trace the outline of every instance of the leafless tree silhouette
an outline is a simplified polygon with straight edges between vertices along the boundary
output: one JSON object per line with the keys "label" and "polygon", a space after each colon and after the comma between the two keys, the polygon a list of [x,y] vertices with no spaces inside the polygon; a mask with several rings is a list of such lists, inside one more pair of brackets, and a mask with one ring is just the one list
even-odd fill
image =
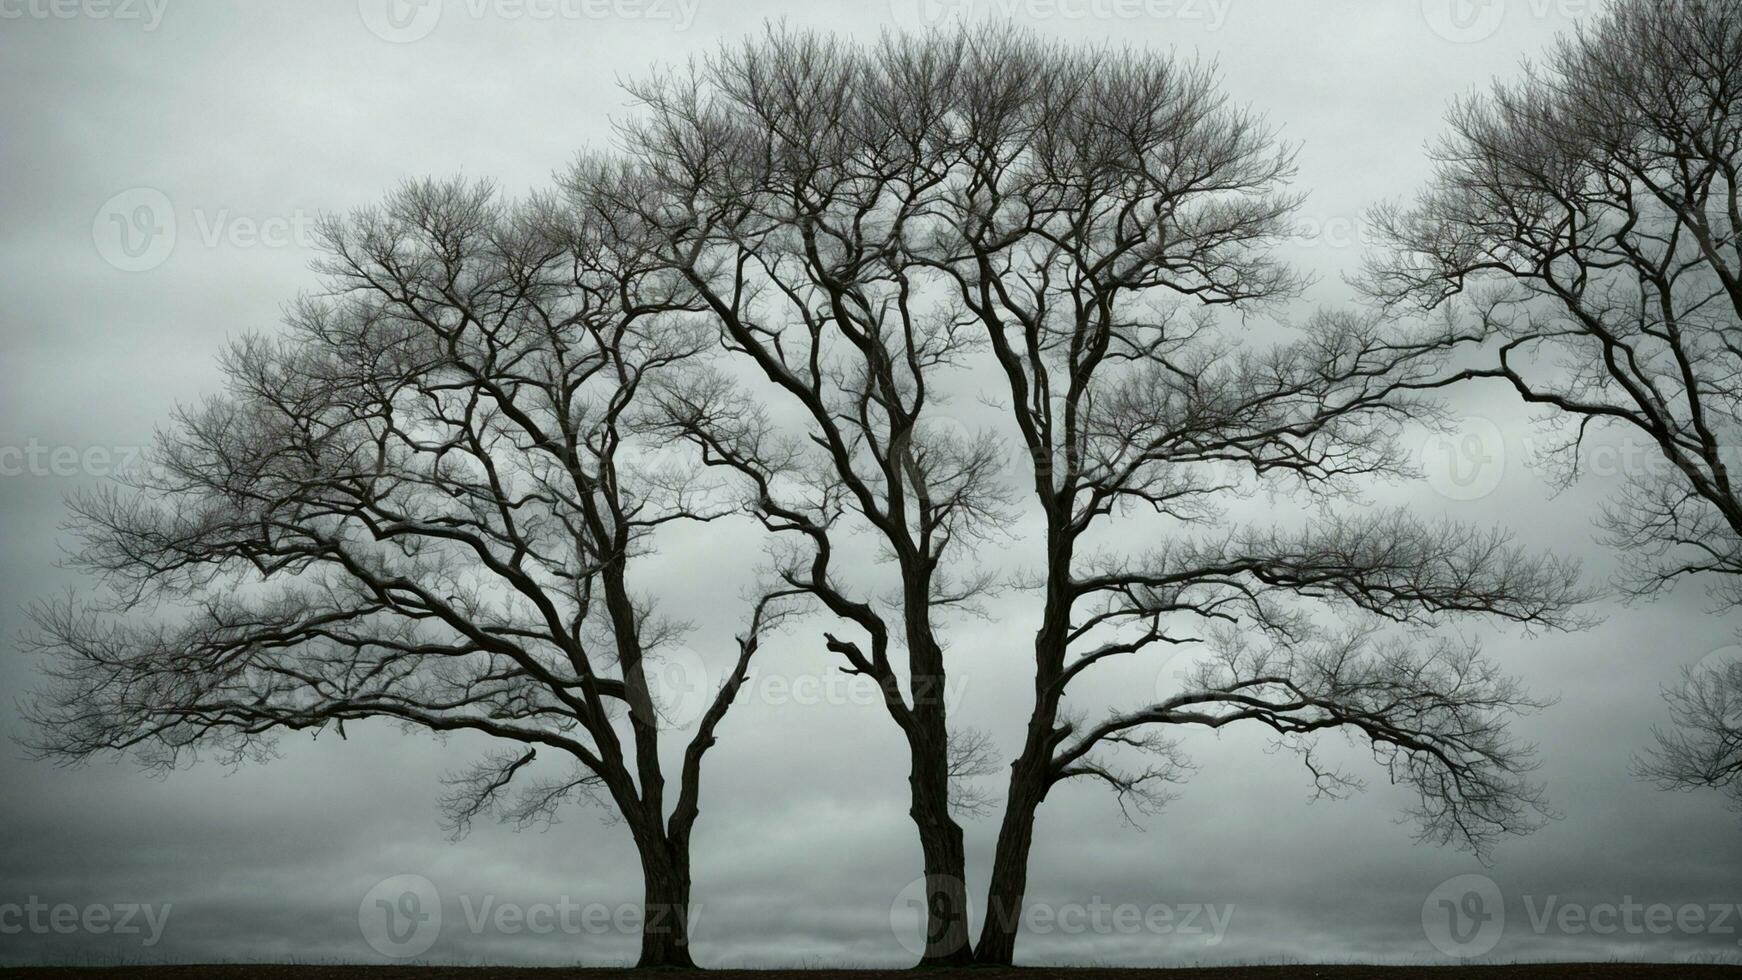
{"label": "leafless tree silhouette", "polygon": [[[1706,574],[1721,609],[1742,604],[1742,500],[1731,470],[1742,429],[1742,204],[1742,7],[1727,2],[1625,0],[1558,44],[1519,79],[1457,103],[1450,115],[1450,133],[1435,147],[1436,177],[1417,201],[1380,209],[1375,217],[1394,249],[1371,265],[1363,284],[1384,302],[1439,309],[1477,322],[1486,362],[1457,377],[1503,379],[1529,404],[1543,406],[1564,435],[1555,448],[1564,481],[1577,479],[1584,440],[1605,427],[1648,441],[1659,464],[1628,467],[1616,500],[1600,512],[1600,524],[1627,564],[1624,589],[1649,595],[1690,574]],[[1651,768],[1663,781],[1729,786],[1742,765],[1736,732],[1714,731],[1700,703],[1671,697],[1688,731],[1664,741],[1684,763]]]}
{"label": "leafless tree silhouette", "polygon": [[[1332,311],[1243,337],[1248,319],[1298,297],[1301,280],[1270,251],[1293,227],[1292,155],[1259,116],[1227,103],[1209,67],[1150,54],[1068,48],[1000,28],[893,38],[865,47],[780,30],[630,87],[641,103],[618,156],[584,156],[551,197],[511,207],[466,184],[412,184],[378,210],[326,225],[330,294],[299,304],[284,340],[245,339],[229,352],[230,396],[182,413],[160,448],[162,469],[129,492],[92,493],[75,502],[84,565],[116,589],[112,606],[48,602],[35,612],[56,684],[34,709],[41,753],[71,760],[120,749],[167,767],[208,745],[238,759],[265,751],[273,733],[372,718],[491,734],[517,745],[450,780],[449,815],[457,830],[487,811],[525,822],[582,793],[606,799],[631,827],[647,877],[642,965],[688,965],[689,838],[698,810],[701,762],[766,630],[804,604],[847,624],[821,643],[845,671],[872,679],[909,749],[909,794],[927,888],[926,964],[1012,962],[1038,808],[1058,784],[1106,785],[1131,812],[1159,806],[1188,771],[1183,735],[1248,722],[1301,753],[1317,793],[1341,795],[1360,783],[1315,752],[1317,734],[1335,731],[1367,744],[1385,775],[1414,789],[1421,837],[1477,849],[1531,828],[1544,805],[1509,717],[1540,704],[1446,626],[1470,615],[1547,628],[1574,627],[1585,594],[1570,563],[1524,553],[1504,534],[1363,506],[1362,483],[1407,473],[1396,439],[1405,426],[1443,421],[1430,390],[1454,377],[1448,359],[1497,330],[1494,303],[1476,328],[1427,328]],[[664,525],[713,520],[745,509],[769,532],[773,561],[730,669],[685,747],[675,806],[664,803],[659,656],[683,631],[632,590],[628,571]],[[1033,590],[1041,613],[1032,646],[1033,698],[1007,786],[983,932],[971,943],[960,814],[989,812],[990,735],[949,724],[947,621],[1002,584]],[[1186,650],[1196,659],[1175,688],[1097,704],[1081,679]],[[975,565],[976,547],[1027,511],[1044,537],[1041,562],[1009,582]],[[989,378],[1008,438],[964,424],[948,405]],[[1243,505],[1259,490],[1280,504],[1268,518]],[[568,774],[544,774],[538,748],[573,765]]]}
{"label": "leafless tree silhouette", "polygon": [[[1299,283],[1265,248],[1289,231],[1291,158],[1256,116],[1227,106],[1209,69],[1160,57],[1058,48],[1002,29],[886,40],[870,49],[783,31],[635,88],[649,112],[629,128],[630,163],[583,165],[573,181],[581,200],[611,199],[655,232],[719,320],[726,344],[801,409],[806,431],[793,436],[729,380],[684,385],[669,414],[709,455],[749,479],[769,527],[802,530],[812,541],[784,577],[865,632],[871,646],[830,636],[828,646],[878,682],[912,749],[912,804],[929,884],[925,964],[1011,961],[1037,807],[1058,782],[1097,779],[1136,804],[1158,803],[1183,766],[1165,727],[1255,721],[1303,748],[1321,791],[1340,792],[1353,780],[1317,765],[1308,735],[1332,728],[1366,737],[1387,772],[1419,790],[1423,836],[1484,847],[1498,835],[1527,829],[1539,804],[1526,749],[1505,736],[1505,716],[1536,704],[1465,645],[1406,631],[1466,612],[1558,627],[1582,596],[1570,565],[1522,554],[1499,534],[1376,512],[1328,516],[1294,531],[1225,522],[1222,503],[1265,481],[1327,504],[1348,495],[1357,480],[1402,470],[1392,436],[1408,420],[1436,421],[1436,405],[1413,398],[1462,338],[1345,315],[1320,315],[1283,343],[1245,351],[1214,310],[1289,299]],[[1032,499],[1045,520],[1045,565],[1025,582],[1042,594],[1043,620],[1034,640],[1034,704],[1022,750],[1012,767],[985,928],[976,951],[968,945],[961,832],[948,815],[950,774],[979,736],[951,738],[941,697],[946,667],[937,616],[990,581],[938,578],[950,550],[1005,514],[1016,494]],[[1099,663],[1204,643],[1218,651],[1177,697],[1113,712],[1094,724],[1066,706],[1067,686]],[[989,437],[943,423],[938,398],[958,361],[989,351],[1029,474],[1011,488]],[[873,528],[900,573],[899,630],[841,582],[830,532],[849,516]],[[892,634],[906,643],[908,695],[888,655]],[[1107,548],[1109,526],[1156,543],[1148,548]],[[1351,617],[1337,629],[1310,604]]]}
{"label": "leafless tree silhouette", "polygon": [[[945,70],[946,48],[893,48],[894,59],[878,65],[834,41],[779,33],[721,54],[690,72],[661,76],[632,87],[649,111],[628,129],[629,165],[582,163],[571,182],[582,201],[610,200],[667,241],[668,254],[718,319],[722,340],[775,400],[743,395],[725,374],[669,389],[668,414],[674,429],[702,446],[710,463],[736,470],[754,489],[755,506],[771,529],[803,536],[781,565],[780,578],[862,632],[864,637],[825,637],[847,672],[872,678],[910,748],[910,809],[922,847],[930,919],[925,963],[957,963],[969,960],[964,844],[951,808],[981,810],[985,802],[963,779],[983,768],[981,741],[947,726],[945,655],[936,619],[950,609],[971,603],[991,581],[985,575],[951,572],[950,559],[1001,517],[1004,507],[996,440],[932,423],[939,397],[932,380],[965,357],[972,337],[947,312],[914,293],[900,257],[910,208],[923,207],[934,181],[922,172],[948,127],[926,111],[928,74]],[[842,533],[868,528],[899,580],[893,603],[842,562]],[[767,423],[769,411],[799,416],[801,434]]]}
{"label": "leafless tree silhouette", "polygon": [[[661,526],[723,516],[696,463],[641,438],[658,384],[712,342],[684,320],[694,292],[651,262],[636,241],[575,219],[583,210],[500,203],[487,186],[425,181],[406,185],[381,207],[322,225],[329,291],[294,306],[285,337],[242,339],[225,357],[230,393],[182,411],[157,445],[156,468],[129,487],[86,494],[73,503],[83,547],[75,562],[113,587],[113,602],[46,602],[34,612],[54,683],[31,709],[40,753],[68,761],[121,749],[162,770],[209,750],[233,761],[269,755],[274,734],[382,718],[437,732],[483,732],[513,747],[449,779],[448,815],[457,832],[486,812],[521,822],[547,820],[561,802],[587,796],[613,807],[632,833],[646,877],[641,966],[689,965],[690,834],[699,812],[701,765],[764,633],[781,616],[779,587],[758,598],[717,692],[660,654],[685,632],[633,589],[631,570]],[[684,750],[671,812],[659,755],[661,730],[700,719]],[[692,698],[692,718],[665,719]]]}
{"label": "leafless tree silhouette", "polygon": [[1654,729],[1655,746],[1636,763],[1636,772],[1667,789],[1716,789],[1730,800],[1732,807],[1742,812],[1742,659],[1701,664],[1683,671],[1680,686],[1665,690],[1665,698],[1676,724],[1671,730]]}

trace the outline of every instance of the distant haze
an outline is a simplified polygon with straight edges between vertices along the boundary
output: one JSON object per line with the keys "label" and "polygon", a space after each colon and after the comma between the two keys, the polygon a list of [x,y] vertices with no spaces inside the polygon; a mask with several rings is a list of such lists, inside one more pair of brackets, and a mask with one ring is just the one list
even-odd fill
{"label": "distant haze", "polygon": [[[0,726],[0,963],[274,959],[380,961],[358,928],[359,905],[377,882],[403,873],[426,877],[442,896],[443,930],[424,957],[464,962],[602,963],[632,960],[636,936],[612,925],[536,930],[494,910],[622,905],[639,899],[641,880],[625,829],[579,807],[547,831],[484,826],[452,843],[437,822],[441,776],[475,758],[480,744],[365,724],[338,738],[285,737],[280,761],[231,773],[209,764],[153,781],[118,759],[68,771],[22,760],[15,702],[39,682],[32,660],[15,649],[25,601],[80,584],[60,567],[62,496],[126,461],[176,405],[219,390],[214,354],[228,336],[275,326],[281,305],[314,284],[307,228],[317,213],[369,204],[407,175],[494,177],[510,195],[539,189],[581,149],[609,145],[612,120],[634,111],[616,81],[695,56],[775,20],[862,38],[958,17],[1009,16],[1053,37],[1214,57],[1232,97],[1263,109],[1300,148],[1303,236],[1289,254],[1319,279],[1300,309],[1353,302],[1341,277],[1359,268],[1366,206],[1416,191],[1447,100],[1504,73],[1590,12],[1591,4],[1544,0],[896,0],[727,3],[723,0],[425,0],[347,0],[249,5],[189,0],[0,0],[0,210],[0,637],[5,637]],[[1254,732],[1187,735],[1199,772],[1164,813],[1130,828],[1104,792],[1067,784],[1042,807],[1029,899],[1050,912],[1022,935],[1017,955],[1029,963],[1447,960],[1423,935],[1422,907],[1438,884],[1460,874],[1486,874],[1505,898],[1505,932],[1492,955],[1513,960],[1742,957],[1742,825],[1715,794],[1661,794],[1627,772],[1681,669],[1738,640],[1692,581],[1652,605],[1605,605],[1600,627],[1570,636],[1479,632],[1493,657],[1558,704],[1518,726],[1541,747],[1544,780],[1563,820],[1500,847],[1490,869],[1460,851],[1415,845],[1399,815],[1409,798],[1349,747],[1349,768],[1378,781],[1350,801],[1307,804],[1311,778]],[[707,775],[695,849],[696,958],[705,965],[905,965],[899,894],[919,872],[899,738],[880,707],[834,669],[815,621],[799,622],[767,647],[753,695],[727,717]],[[1604,469],[1557,498],[1527,458],[1538,432],[1503,390],[1470,387],[1454,397],[1460,412],[1494,423],[1504,447],[1491,493],[1437,492],[1429,481],[1374,489],[1373,500],[1516,530],[1526,544],[1582,556],[1599,582],[1615,564],[1594,542],[1590,518],[1605,495]],[[990,601],[989,618],[949,625],[954,720],[991,731],[1005,760],[1017,751],[1028,694],[1033,602],[1010,591]],[[710,562],[727,547],[759,548],[751,527],[712,529],[706,542],[672,533],[636,583],[697,625],[687,643],[707,657],[724,655],[743,610],[739,582],[718,580]],[[87,927],[9,929],[32,905],[170,906],[159,941]],[[1701,909],[1703,928],[1601,928],[1609,908]],[[967,823],[971,893],[984,888],[996,817]],[[1139,698],[1176,664],[1109,674],[1107,698]],[[981,560],[1014,568],[1034,556],[1022,539],[985,546]],[[1611,445],[1606,466],[1644,465],[1633,446]]]}

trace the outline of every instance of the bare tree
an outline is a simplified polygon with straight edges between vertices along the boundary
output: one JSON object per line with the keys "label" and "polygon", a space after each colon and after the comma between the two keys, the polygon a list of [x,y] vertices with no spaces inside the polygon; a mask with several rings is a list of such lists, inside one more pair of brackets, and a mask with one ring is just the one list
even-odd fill
{"label": "bare tree", "polygon": [[[1213,310],[1289,299],[1299,282],[1265,247],[1289,231],[1291,158],[1257,117],[1226,105],[1208,68],[1147,55],[1059,48],[1000,30],[886,40],[869,50],[781,32],[637,89],[651,116],[629,128],[632,176],[617,178],[720,322],[725,342],[804,409],[808,439],[780,440],[762,412],[724,397],[725,380],[672,411],[710,456],[747,476],[770,527],[805,529],[815,547],[786,576],[868,634],[871,651],[831,636],[828,646],[880,683],[912,750],[913,801],[930,889],[926,964],[967,960],[960,831],[944,820],[950,771],[977,770],[984,743],[948,731],[942,703],[925,704],[945,676],[935,612],[973,591],[936,580],[948,546],[1005,510],[985,438],[927,439],[938,391],[984,350],[1031,470],[1021,486],[1045,519],[1045,565],[1025,580],[1042,594],[1042,617],[1034,642],[1034,705],[1011,777],[978,960],[1005,964],[1012,958],[1036,810],[1055,784],[1087,777],[1140,804],[1160,802],[1182,763],[1164,726],[1260,723],[1304,749],[1320,790],[1338,792],[1353,780],[1317,766],[1308,737],[1331,728],[1367,738],[1388,773],[1418,789],[1424,836],[1484,848],[1498,835],[1525,830],[1539,805],[1526,749],[1505,736],[1505,716],[1536,704],[1466,646],[1409,632],[1463,612],[1556,626],[1581,597],[1570,565],[1524,555],[1498,534],[1369,511],[1284,530],[1244,526],[1224,519],[1222,502],[1264,481],[1326,503],[1348,496],[1356,480],[1400,471],[1393,435],[1407,420],[1435,421],[1437,406],[1410,398],[1462,336],[1436,332],[1412,336],[1388,324],[1346,315],[1321,315],[1287,342],[1245,351]],[[1066,704],[1067,687],[1102,663],[1191,644],[1218,651],[1178,697],[1112,712],[1095,724]],[[890,631],[869,603],[847,597],[829,564],[829,529],[843,510],[873,527],[895,563],[912,701],[903,699],[886,653]],[[1110,529],[1155,541],[1151,548],[1107,548]],[[796,484],[809,490],[802,507],[781,498]],[[1355,616],[1338,627],[1314,610]]]}
{"label": "bare tree", "polygon": [[[815,37],[774,33],[680,73],[655,78],[631,88],[648,107],[647,117],[626,128],[630,164],[583,163],[571,181],[583,201],[609,198],[619,210],[636,208],[719,323],[721,340],[775,398],[774,411],[799,416],[805,435],[795,438],[769,426],[763,400],[737,396],[729,378],[678,386],[666,403],[672,427],[702,446],[709,462],[735,470],[753,487],[754,506],[771,529],[804,536],[782,565],[782,584],[807,594],[863,635],[824,637],[846,672],[871,678],[910,748],[910,812],[921,842],[929,916],[925,964],[961,963],[970,959],[963,833],[951,810],[981,810],[985,802],[963,781],[981,765],[974,732],[952,732],[947,722],[945,653],[937,617],[969,603],[989,584],[986,576],[952,574],[949,558],[998,519],[1003,509],[997,443],[927,422],[940,399],[931,378],[960,363],[971,343],[960,325],[914,294],[895,255],[913,208],[921,206],[938,178],[925,173],[941,120],[924,114],[926,91],[907,74],[945,71],[946,49],[917,51],[923,63],[877,62],[852,49]],[[842,534],[868,530],[897,576],[888,602],[862,568],[842,567]]]}
{"label": "bare tree", "polygon": [[[1308,735],[1336,728],[1369,741],[1388,775],[1417,789],[1423,837],[1484,848],[1498,835],[1526,830],[1540,802],[1528,778],[1528,753],[1505,735],[1505,716],[1536,704],[1470,649],[1442,639],[1382,639],[1377,626],[1332,627],[1306,607],[1313,602],[1340,619],[1431,626],[1450,613],[1478,613],[1555,626],[1580,597],[1570,565],[1523,555],[1498,534],[1367,510],[1343,517],[1330,509],[1301,529],[1264,529],[1227,520],[1222,503],[1256,481],[1328,504],[1350,495],[1356,480],[1398,472],[1395,427],[1412,418],[1433,420],[1436,408],[1405,397],[1456,338],[1409,335],[1387,324],[1344,315],[1321,315],[1299,331],[1300,339],[1246,351],[1214,306],[1252,306],[1292,297],[1297,281],[1266,249],[1289,231],[1291,157],[1256,115],[1226,105],[1208,68],[1139,54],[1055,51],[1015,37],[972,42],[959,80],[959,114],[975,122],[959,144],[961,189],[933,207],[947,229],[905,257],[939,278],[983,330],[1004,376],[1013,422],[1033,466],[1031,490],[1047,526],[1046,564],[1036,579],[1044,611],[1035,639],[1034,704],[1022,750],[1013,764],[977,959],[1008,964],[1014,953],[1036,811],[1054,785],[1078,778],[1101,782],[1140,807],[1162,802],[1184,767],[1168,727],[1258,722],[1301,749],[1320,792],[1338,793],[1355,783],[1318,765]],[[1072,684],[1107,662],[1203,642],[1216,651],[1172,699],[1111,712],[1094,724],[1067,701]],[[1151,549],[1107,548],[1107,529],[1124,517],[1126,532],[1167,535]]]}
{"label": "bare tree", "polygon": [[293,308],[285,337],[242,339],[227,352],[228,395],[182,411],[157,445],[156,468],[129,488],[86,493],[72,504],[84,546],[75,563],[108,582],[110,603],[48,602],[34,612],[54,683],[32,708],[38,752],[65,761],[125,750],[153,769],[170,769],[206,750],[233,761],[269,756],[275,734],[382,718],[435,732],[482,732],[510,747],[449,780],[448,817],[458,833],[487,812],[520,822],[547,820],[563,802],[586,796],[613,807],[631,831],[646,878],[641,966],[689,966],[690,835],[699,811],[701,765],[785,589],[759,597],[718,691],[697,691],[699,726],[686,743],[670,808],[659,754],[664,712],[686,693],[661,680],[661,655],[685,630],[632,588],[631,571],[663,525],[721,517],[696,463],[637,439],[654,385],[704,348],[708,338],[685,321],[692,291],[650,263],[638,243],[546,206],[500,204],[487,186],[422,181],[405,186],[380,207],[322,225],[330,290]]}
{"label": "bare tree", "polygon": [[[1367,271],[1364,286],[1390,304],[1414,304],[1474,320],[1484,345],[1482,362],[1453,378],[1500,378],[1564,433],[1551,454],[1565,483],[1578,479],[1584,440],[1606,427],[1647,442],[1659,464],[1628,468],[1617,498],[1599,516],[1600,525],[1627,565],[1622,586],[1636,595],[1653,594],[1686,575],[1704,574],[1721,609],[1742,604],[1742,500],[1732,472],[1742,421],[1742,110],[1742,7],[1708,0],[1626,0],[1554,46],[1540,64],[1527,65],[1521,78],[1458,102],[1450,113],[1450,132],[1433,148],[1436,176],[1415,202],[1380,209],[1376,218],[1394,248]],[[1708,757],[1702,765],[1653,767],[1663,781],[1722,784],[1720,760]],[[1711,733],[1697,703],[1671,698],[1694,740]],[[1731,738],[1730,771],[1742,761]]]}
{"label": "bare tree", "polygon": [[1654,729],[1656,745],[1636,763],[1636,772],[1667,789],[1715,788],[1729,798],[1734,809],[1742,811],[1742,661],[1717,662],[1684,669],[1681,686],[1664,691],[1676,725],[1672,730]]}

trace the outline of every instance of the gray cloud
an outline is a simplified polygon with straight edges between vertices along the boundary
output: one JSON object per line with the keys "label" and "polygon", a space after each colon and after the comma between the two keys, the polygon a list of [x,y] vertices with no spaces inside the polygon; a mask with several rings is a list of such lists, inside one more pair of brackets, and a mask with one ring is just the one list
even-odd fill
{"label": "gray cloud", "polygon": [[[314,213],[364,204],[407,175],[456,173],[497,178],[510,193],[538,187],[577,150],[610,140],[609,118],[629,111],[615,79],[703,52],[772,18],[867,38],[938,12],[932,2],[699,3],[689,24],[642,7],[528,6],[448,0],[415,40],[382,38],[372,0],[258,7],[170,0],[153,28],[148,17],[38,15],[29,0],[0,0],[0,64],[4,234],[0,246],[0,447],[125,451],[147,443],[157,420],[220,383],[212,355],[227,336],[275,325],[281,304],[312,284],[301,227]],[[1186,745],[1201,768],[1175,805],[1135,830],[1105,795],[1067,788],[1042,808],[1030,897],[1042,907],[1233,905],[1233,918],[1219,944],[1174,930],[1030,931],[1018,947],[1027,962],[1443,961],[1422,933],[1422,901],[1445,878],[1486,873],[1506,897],[1506,930],[1494,955],[1509,958],[1737,957],[1742,911],[1725,933],[1609,934],[1532,926],[1541,903],[1742,903],[1742,833],[1715,797],[1659,793],[1628,776],[1628,758],[1660,716],[1657,688],[1732,636],[1735,624],[1709,616],[1697,582],[1652,605],[1606,606],[1603,625],[1573,636],[1481,632],[1490,651],[1558,705],[1520,726],[1542,749],[1545,780],[1564,819],[1500,849],[1490,870],[1458,852],[1415,845],[1395,816],[1408,800],[1384,784],[1344,803],[1306,803],[1310,782],[1294,759],[1243,733],[1192,736]],[[162,942],[143,949],[136,936],[28,934],[0,938],[0,962],[376,958],[358,929],[357,906],[376,881],[403,873],[427,876],[443,896],[444,931],[427,956],[463,962],[596,963],[632,959],[635,937],[621,932],[533,934],[467,927],[466,904],[628,903],[641,886],[625,830],[580,807],[545,832],[485,826],[451,843],[437,823],[438,779],[481,749],[376,725],[353,728],[350,740],[286,738],[279,761],[230,773],[211,765],[151,781],[119,761],[58,770],[0,751],[0,903],[170,904]],[[1108,39],[1219,58],[1232,95],[1263,107],[1302,148],[1299,186],[1312,192],[1295,258],[1321,278],[1306,305],[1348,302],[1340,276],[1358,268],[1365,206],[1414,191],[1446,100],[1504,72],[1582,14],[1583,4],[1506,0],[1498,25],[1445,19],[1451,4],[1232,0],[1214,15],[1064,16],[1044,3],[1007,7],[1042,31],[1085,42]],[[898,738],[878,707],[850,697],[764,694],[733,711],[709,768],[696,848],[697,952],[703,963],[904,965],[910,959],[889,928],[892,903],[918,871]],[[1374,489],[1374,500],[1515,528],[1529,544],[1586,556],[1599,577],[1613,562],[1591,544],[1590,511],[1606,490],[1600,476],[1556,498],[1525,459],[1533,428],[1500,390],[1474,388],[1458,395],[1459,411],[1493,420],[1504,438],[1505,475],[1490,495],[1457,502],[1421,486]],[[38,682],[31,662],[12,647],[24,600],[76,583],[56,566],[61,495],[99,474],[49,464],[0,477],[0,686],[20,697]],[[1006,593],[985,620],[951,625],[962,723],[988,729],[1007,755],[1019,739],[1031,599]],[[642,582],[697,622],[692,647],[730,642],[741,583],[720,580],[707,559],[720,548],[757,546],[748,529],[725,529],[726,543],[674,540]],[[136,187],[159,191],[175,219],[175,243],[146,271],[122,272],[93,238],[106,201]],[[796,628],[768,650],[758,671],[772,678],[834,678],[811,625]],[[997,824],[968,824],[972,889],[982,888]],[[1157,684],[1153,665],[1105,684],[1112,700]],[[1021,537],[987,546],[984,561],[1020,564],[1033,550]],[[20,723],[8,698],[0,726],[11,737]]]}

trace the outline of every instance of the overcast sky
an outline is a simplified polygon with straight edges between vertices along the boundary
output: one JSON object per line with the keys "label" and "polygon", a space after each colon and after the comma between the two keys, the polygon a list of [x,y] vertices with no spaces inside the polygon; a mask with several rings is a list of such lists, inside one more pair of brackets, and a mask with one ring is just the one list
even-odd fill
{"label": "overcast sky", "polygon": [[[0,0],[0,421],[0,690],[0,928],[12,905],[153,906],[162,934],[40,928],[0,936],[0,962],[277,959],[380,961],[359,925],[358,908],[384,878],[421,875],[439,892],[444,924],[426,959],[595,964],[633,959],[633,931],[593,926],[542,933],[469,920],[490,906],[616,906],[639,897],[639,874],[625,828],[578,808],[546,833],[484,826],[451,843],[437,821],[441,775],[476,757],[479,744],[362,725],[349,740],[288,738],[279,761],[230,773],[209,765],[152,781],[119,760],[67,771],[20,759],[16,699],[37,683],[34,664],[14,646],[25,600],[75,584],[57,565],[62,496],[128,458],[175,405],[217,388],[214,353],[227,336],[275,326],[282,305],[311,284],[306,230],[317,213],[365,204],[408,175],[490,176],[513,194],[540,187],[580,149],[608,143],[611,119],[629,110],[616,82],[755,30],[767,18],[863,38],[956,16],[1005,15],[1061,38],[1214,56],[1234,97],[1264,109],[1301,148],[1299,186],[1310,193],[1295,259],[1320,278],[1302,308],[1350,301],[1339,277],[1359,265],[1364,208],[1418,188],[1446,101],[1516,64],[1591,10],[1571,0],[864,0],[434,0],[394,10],[394,0],[292,0],[244,5],[190,0]],[[1699,582],[1649,606],[1604,605],[1604,622],[1584,634],[1537,636],[1480,629],[1489,652],[1558,704],[1518,728],[1542,746],[1543,776],[1562,818],[1528,839],[1505,842],[1488,869],[1463,852],[1413,845],[1403,793],[1381,782],[1350,801],[1307,803],[1310,781],[1296,759],[1245,733],[1188,738],[1199,771],[1167,812],[1132,829],[1106,794],[1071,785],[1043,806],[1030,878],[1032,903],[1054,911],[1120,906],[1173,913],[1103,930],[1043,924],[1022,936],[1024,962],[1448,961],[1423,929],[1445,880],[1485,874],[1505,902],[1496,958],[1739,958],[1742,947],[1742,826],[1714,794],[1662,794],[1628,776],[1629,757],[1663,716],[1658,691],[1686,667],[1735,642],[1736,623],[1710,615]],[[907,965],[901,893],[919,871],[898,734],[878,705],[835,675],[811,624],[779,638],[760,663],[756,695],[733,710],[709,763],[695,848],[696,958],[705,965]],[[1422,483],[1378,492],[1430,514],[1514,527],[1529,544],[1583,556],[1600,582],[1613,564],[1594,544],[1590,517],[1626,447],[1584,484],[1556,498],[1527,460],[1536,431],[1499,390],[1469,389],[1457,401],[1490,461],[1474,486],[1441,470]],[[990,622],[952,624],[953,720],[992,731],[1006,760],[1019,745],[1034,611],[1024,595],[1005,595]],[[740,583],[714,574],[719,542],[673,541],[640,583],[698,621],[691,645],[712,658],[735,624]],[[1632,904],[1701,909],[1704,926],[1600,930],[1559,912]],[[972,893],[983,891],[997,819],[967,823]],[[1141,687],[1178,666],[1152,663],[1119,683]],[[989,549],[986,561],[1020,562],[1015,547]]]}

